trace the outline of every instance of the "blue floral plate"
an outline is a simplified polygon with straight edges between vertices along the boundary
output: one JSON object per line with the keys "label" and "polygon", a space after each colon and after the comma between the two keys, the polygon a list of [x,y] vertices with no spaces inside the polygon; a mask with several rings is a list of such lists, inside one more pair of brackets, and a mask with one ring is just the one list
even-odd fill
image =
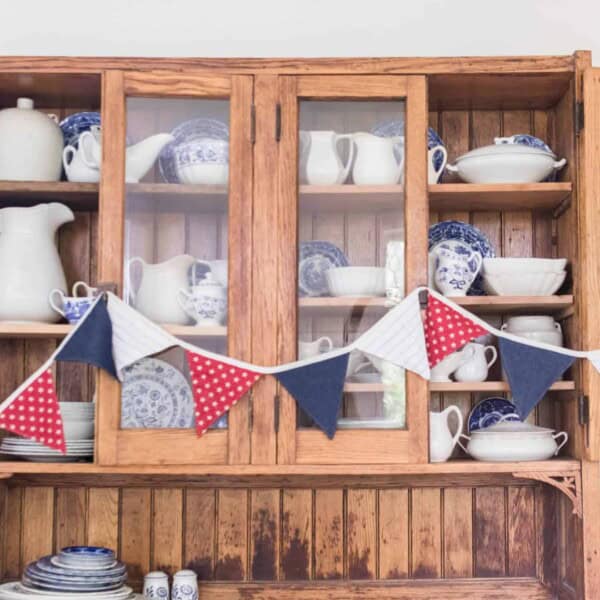
{"label": "blue floral plate", "polygon": [[475,405],[471,411],[468,418],[468,430],[470,432],[486,428],[497,423],[507,415],[514,415],[507,418],[508,421],[520,421],[516,406],[510,401],[501,397],[491,397],[482,400]]}
{"label": "blue floral plate", "polygon": [[81,567],[62,567],[53,562],[53,558],[56,562],[57,557],[50,556],[46,556],[36,561],[35,566],[37,569],[46,573],[50,576],[91,577],[120,577],[126,573],[126,567],[122,562],[117,562],[115,566],[106,568],[101,570],[95,569],[88,569]]}
{"label": "blue floral plate", "polygon": [[[477,228],[469,224],[458,221],[445,221],[432,225],[429,230],[429,250],[440,243],[456,241],[461,242],[471,248],[474,252],[478,252],[483,258],[491,258],[495,257],[495,252],[493,247],[485,235]],[[467,294],[471,296],[478,296],[485,295],[481,274],[479,274],[471,286]]]}
{"label": "blue floral plate", "polygon": [[175,127],[171,133],[175,139],[164,147],[159,156],[159,168],[161,175],[166,182],[171,183],[179,183],[176,167],[178,158],[181,154],[179,150],[184,147],[189,151],[193,147],[195,142],[203,139],[205,144],[207,138],[219,140],[229,140],[229,129],[227,125],[221,121],[215,119],[203,118],[196,118],[182,123]]}
{"label": "blue floral plate", "polygon": [[62,120],[59,125],[63,133],[65,147],[67,145],[71,145],[77,148],[80,134],[86,131],[89,131],[91,127],[96,125],[99,126],[101,119],[99,112],[81,112],[70,115]]}
{"label": "blue floral plate", "polygon": [[300,242],[299,255],[298,284],[300,296],[311,296],[316,297],[329,295],[329,289],[325,273],[330,268],[349,266],[348,259],[341,249],[329,242],[325,241]]}

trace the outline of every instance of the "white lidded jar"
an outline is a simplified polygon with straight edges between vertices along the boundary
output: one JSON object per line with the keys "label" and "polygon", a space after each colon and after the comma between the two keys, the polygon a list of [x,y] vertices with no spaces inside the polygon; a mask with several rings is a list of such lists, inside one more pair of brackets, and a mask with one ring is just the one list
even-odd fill
{"label": "white lidded jar", "polygon": [[58,181],[61,177],[62,168],[63,134],[58,124],[56,115],[48,115],[34,109],[34,101],[29,98],[18,98],[16,108],[0,109],[0,180],[25,181]]}

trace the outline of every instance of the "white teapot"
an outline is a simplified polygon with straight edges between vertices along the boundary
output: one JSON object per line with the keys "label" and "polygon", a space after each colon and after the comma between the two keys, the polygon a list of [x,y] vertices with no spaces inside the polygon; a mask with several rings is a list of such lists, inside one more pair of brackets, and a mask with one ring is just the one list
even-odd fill
{"label": "white teapot", "polygon": [[361,132],[353,134],[353,140],[356,145],[356,157],[352,171],[354,183],[358,185],[392,185],[401,182],[403,178],[404,167],[403,136],[389,137],[382,137],[367,133]]}
{"label": "white teapot", "polygon": [[[462,351],[465,358],[459,367],[453,373],[455,380],[461,382],[482,382],[487,379],[489,368],[497,361],[497,352],[495,347],[491,346],[486,346],[476,343],[467,343]],[[491,353],[491,359],[487,359],[486,353]]]}
{"label": "white teapot", "polygon": [[195,321],[197,326],[211,326],[220,325],[225,319],[227,312],[227,290],[222,284],[218,282],[211,272],[207,272],[204,278],[198,283],[192,286],[191,290],[184,288],[179,289],[177,295],[177,299],[181,308],[187,314]]}
{"label": "white teapot", "polygon": [[[456,405],[451,405],[443,411],[438,413],[434,412],[429,412],[430,442],[430,462],[446,462],[450,457],[455,447],[459,440],[463,427],[463,418],[460,410]],[[455,413],[458,421],[457,429],[454,436],[451,434],[448,422],[448,418],[451,413]]]}

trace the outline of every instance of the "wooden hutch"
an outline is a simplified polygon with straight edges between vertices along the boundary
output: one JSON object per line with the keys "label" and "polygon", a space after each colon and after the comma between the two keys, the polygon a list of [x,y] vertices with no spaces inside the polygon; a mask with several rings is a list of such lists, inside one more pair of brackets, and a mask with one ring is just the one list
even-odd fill
{"label": "wooden hutch", "polygon": [[[270,59],[0,58],[0,107],[13,106],[17,97],[31,96],[39,107],[62,116],[85,110],[102,111],[103,157],[101,184],[0,182],[0,206],[26,205],[53,199],[75,210],[76,221],[62,228],[58,245],[68,279],[115,284],[122,295],[125,259],[137,253],[152,263],[183,252],[209,260],[229,257],[229,326],[206,331],[188,326],[171,327],[175,335],[259,365],[294,361],[298,336],[328,334],[340,346],[358,333],[354,321],[374,322],[385,308],[378,299],[298,298],[296,283],[299,241],[328,240],[344,248],[353,264],[380,264],[388,225],[405,236],[407,290],[427,282],[427,231],[430,224],[451,218],[472,223],[485,233],[501,256],[568,257],[571,276],[560,295],[549,297],[466,297],[462,305],[497,324],[509,313],[551,314],[561,321],[568,347],[586,350],[600,346],[599,294],[600,76],[586,51],[569,56],[476,58]],[[228,426],[197,438],[192,430],[126,430],[119,427],[120,386],[107,376],[67,362],[56,368],[61,400],[97,400],[96,451],[94,463],[0,462],[0,578],[17,579],[26,563],[75,542],[116,547],[136,587],[149,569],[195,568],[201,579],[201,597],[232,598],[547,598],[600,598],[600,377],[589,364],[579,360],[536,409],[534,421],[569,432],[569,445],[557,460],[529,463],[480,463],[459,455],[445,464],[428,462],[428,412],[456,403],[465,415],[479,398],[510,391],[499,375],[482,384],[430,384],[411,374],[406,377],[407,423],[404,429],[343,428],[331,442],[297,413],[295,402],[267,377],[254,388],[250,402],[240,402],[230,413]],[[403,186],[307,186],[298,182],[299,129],[366,130],[395,113],[405,119],[406,168]],[[165,131],[198,114],[226,120],[230,131],[229,189],[164,183],[156,169],[139,184],[125,184],[125,140]],[[450,180],[427,185],[427,126],[433,127],[445,142],[451,160],[470,149],[491,143],[495,136],[529,132],[545,140],[568,164],[555,182],[520,185],[470,185]],[[0,325],[0,397],[7,397],[49,354],[69,329],[68,325]],[[345,415],[378,415],[381,385],[348,383]]]}

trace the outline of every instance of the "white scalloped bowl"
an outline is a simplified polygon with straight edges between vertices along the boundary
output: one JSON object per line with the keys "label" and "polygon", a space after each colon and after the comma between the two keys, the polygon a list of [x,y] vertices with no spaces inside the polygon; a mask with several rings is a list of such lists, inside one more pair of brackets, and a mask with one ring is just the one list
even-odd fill
{"label": "white scalloped bowl", "polygon": [[483,278],[483,286],[486,293],[490,295],[507,296],[547,296],[555,294],[561,287],[566,277],[566,271],[559,273],[545,273],[533,272],[496,275],[484,273]]}
{"label": "white scalloped bowl", "polygon": [[385,269],[381,267],[353,266],[347,267],[340,267],[328,269],[325,273],[329,289],[332,296],[342,297],[355,296],[384,296],[386,291],[385,280]]}
{"label": "white scalloped bowl", "polygon": [[497,258],[484,258],[482,273],[494,275],[510,275],[536,273],[560,273],[565,270],[567,263],[567,258],[554,259],[542,258],[521,258],[499,257]]}

